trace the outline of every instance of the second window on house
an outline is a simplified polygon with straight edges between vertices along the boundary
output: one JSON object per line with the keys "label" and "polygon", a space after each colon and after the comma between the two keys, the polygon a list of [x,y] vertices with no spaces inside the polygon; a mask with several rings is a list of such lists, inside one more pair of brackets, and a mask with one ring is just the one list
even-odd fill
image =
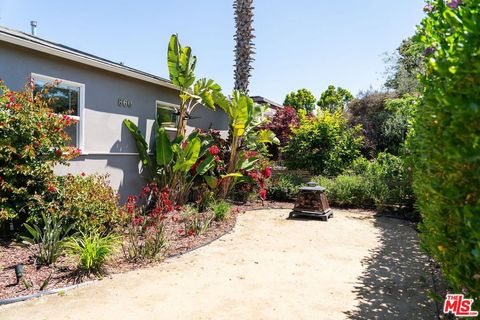
{"label": "second window on house", "polygon": [[156,106],[156,117],[159,124],[164,127],[168,129],[176,129],[178,124],[178,115],[177,106],[175,105],[163,102],[157,101]]}

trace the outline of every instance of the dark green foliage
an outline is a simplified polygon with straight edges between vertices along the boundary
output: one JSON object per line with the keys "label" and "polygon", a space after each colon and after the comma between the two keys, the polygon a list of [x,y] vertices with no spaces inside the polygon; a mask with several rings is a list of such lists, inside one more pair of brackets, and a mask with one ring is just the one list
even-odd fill
{"label": "dark green foliage", "polygon": [[282,149],[286,166],[290,169],[306,169],[315,174],[320,174],[329,176],[336,175],[346,169],[351,162],[360,155],[360,148],[362,144],[362,137],[359,137],[360,126],[349,127],[346,119],[341,112],[332,113],[326,112],[322,112],[315,116],[310,116],[300,115],[300,127],[292,129],[293,135],[286,147]]}
{"label": "dark green foliage", "polygon": [[340,87],[336,87],[332,85],[329,85],[327,90],[322,93],[320,98],[317,103],[317,104],[321,109],[326,110],[332,112],[340,111],[344,111],[349,102],[354,98],[351,93],[347,90]]}
{"label": "dark green foliage", "polygon": [[296,111],[305,110],[309,114],[315,107],[316,98],[314,96],[309,90],[304,88],[297,90],[297,92],[292,91],[291,93],[287,94],[283,103],[284,106],[288,106],[293,107]]}
{"label": "dark green foliage", "polygon": [[304,184],[303,180],[299,177],[292,174],[281,174],[271,179],[270,184],[267,190],[267,198],[272,200],[287,201],[295,199],[298,192],[298,188]]}
{"label": "dark green foliage", "polygon": [[439,263],[444,274],[456,293],[465,288],[468,297],[480,299],[480,100],[480,2],[476,0],[466,0],[459,2],[429,1],[430,8],[427,17],[422,21],[417,38],[425,49],[426,74],[421,80],[424,87],[423,97],[417,111],[412,137],[408,145],[413,155],[414,173],[414,189],[417,199],[417,205],[423,217],[422,232],[423,246]]}
{"label": "dark green foliage", "polygon": [[415,106],[416,100],[414,96],[407,95],[400,98],[393,93],[377,92],[367,92],[358,99],[354,100],[349,106],[350,122],[353,125],[362,125],[363,128],[362,133],[365,138],[365,143],[363,147],[363,154],[369,158],[375,158],[379,152],[387,151],[394,154],[399,155],[408,130]]}

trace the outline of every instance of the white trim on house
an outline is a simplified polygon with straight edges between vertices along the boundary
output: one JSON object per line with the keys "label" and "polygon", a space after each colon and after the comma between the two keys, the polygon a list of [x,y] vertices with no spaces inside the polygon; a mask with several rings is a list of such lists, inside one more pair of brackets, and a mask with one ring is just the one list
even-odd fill
{"label": "white trim on house", "polygon": [[59,81],[60,83],[68,86],[77,87],[80,89],[79,104],[78,116],[71,116],[71,118],[79,120],[77,128],[77,138],[76,145],[81,151],[81,155],[85,155],[88,154],[85,149],[84,137],[85,129],[85,84],[75,82],[68,80],[61,79],[54,77],[35,73],[31,73],[32,80],[39,80],[48,82],[52,83],[55,81]]}
{"label": "white trim on house", "polygon": [[153,75],[106,60],[62,46],[56,45],[50,42],[37,37],[31,36],[22,32],[11,30],[4,27],[0,27],[0,41],[6,42],[34,50],[52,55],[83,64],[88,65],[119,74],[141,80],[173,89],[178,90],[179,88],[166,80],[160,78]]}

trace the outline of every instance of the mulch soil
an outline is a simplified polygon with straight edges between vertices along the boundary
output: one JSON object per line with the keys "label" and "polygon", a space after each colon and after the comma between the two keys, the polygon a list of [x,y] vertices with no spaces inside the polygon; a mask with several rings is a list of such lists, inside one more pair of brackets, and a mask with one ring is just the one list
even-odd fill
{"label": "mulch soil", "polygon": [[[54,265],[50,266],[36,264],[34,249],[28,247],[20,246],[19,242],[0,240],[0,300],[32,294],[44,290],[65,287],[127,271],[159,264],[162,259],[155,261],[132,262],[126,259],[121,249],[106,266],[103,276],[80,274],[76,264],[71,258],[64,256],[60,257]],[[204,245],[231,231],[235,224],[238,215],[250,210],[267,209],[289,209],[293,207],[292,203],[267,201],[263,203],[259,202],[233,205],[229,217],[222,221],[213,221],[209,229],[204,234],[187,236],[179,234],[178,230],[181,225],[177,224],[167,224],[168,246],[163,258],[166,258],[182,254]],[[24,264],[24,278],[17,284],[14,267],[19,264]]]}

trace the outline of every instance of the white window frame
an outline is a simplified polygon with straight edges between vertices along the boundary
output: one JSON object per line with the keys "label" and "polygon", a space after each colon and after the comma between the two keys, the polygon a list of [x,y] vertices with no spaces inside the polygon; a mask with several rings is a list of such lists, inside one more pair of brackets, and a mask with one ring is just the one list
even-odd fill
{"label": "white window frame", "polygon": [[[157,118],[158,107],[161,106],[169,108],[172,108],[174,112],[175,110],[177,113],[179,109],[179,105],[174,104],[159,100],[156,100],[155,107],[155,120],[156,122]],[[168,131],[175,131],[176,133],[178,126],[178,121],[177,124],[175,127],[163,127]]]}
{"label": "white window frame", "polygon": [[77,126],[77,138],[75,142],[77,148],[79,148],[82,155],[87,154],[85,150],[84,144],[85,114],[85,84],[50,76],[35,73],[31,73],[31,77],[33,81],[38,80],[53,84],[56,81],[61,83],[58,84],[63,84],[69,86],[75,87],[79,87],[80,91],[79,98],[79,105],[78,116],[66,115],[70,118],[78,121]]}

